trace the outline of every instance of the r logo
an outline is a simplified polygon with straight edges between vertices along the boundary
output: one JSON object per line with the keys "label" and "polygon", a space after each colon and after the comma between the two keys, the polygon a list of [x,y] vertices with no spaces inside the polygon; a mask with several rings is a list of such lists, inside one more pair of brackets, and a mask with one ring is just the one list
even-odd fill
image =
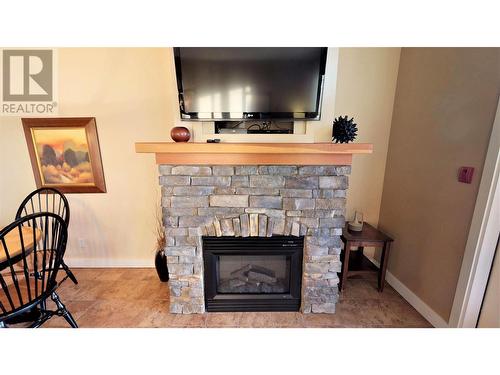
{"label": "r logo", "polygon": [[3,50],[3,102],[14,102],[53,101],[53,50]]}

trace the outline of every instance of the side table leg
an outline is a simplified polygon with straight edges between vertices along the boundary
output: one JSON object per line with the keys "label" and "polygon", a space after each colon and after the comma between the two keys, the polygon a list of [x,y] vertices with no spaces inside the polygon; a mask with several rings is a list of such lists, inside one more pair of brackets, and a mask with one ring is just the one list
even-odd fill
{"label": "side table leg", "polygon": [[389,258],[390,248],[391,243],[389,242],[385,242],[384,245],[382,252],[381,258],[381,262],[378,277],[378,286],[379,292],[383,292],[384,287],[385,283],[385,279],[387,268]]}
{"label": "side table leg", "polygon": [[364,251],[364,246],[359,246],[358,249],[359,255],[363,255]]}
{"label": "side table leg", "polygon": [[357,249],[357,250],[355,254],[356,257],[361,260],[363,258],[364,254],[364,248],[363,246],[359,246]]}
{"label": "side table leg", "polygon": [[344,254],[342,266],[342,270],[340,284],[339,291],[342,291],[345,286],[345,285],[347,278],[348,271],[349,259],[351,245],[349,241],[346,241],[344,248]]}

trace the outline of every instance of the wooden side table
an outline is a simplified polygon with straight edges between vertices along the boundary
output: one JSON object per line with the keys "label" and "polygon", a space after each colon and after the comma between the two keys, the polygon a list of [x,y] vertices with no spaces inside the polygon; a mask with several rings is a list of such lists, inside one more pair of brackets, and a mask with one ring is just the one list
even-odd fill
{"label": "wooden side table", "polygon": [[[380,293],[384,290],[385,278],[389,256],[391,243],[393,239],[364,221],[363,230],[359,232],[350,231],[347,227],[347,222],[343,230],[341,237],[345,248],[343,253],[342,268],[339,290],[342,291],[345,285],[348,276],[370,272],[378,272],[378,289]],[[382,247],[382,252],[380,268],[378,268],[363,254],[364,246],[377,247]],[[350,256],[351,247],[358,247],[357,254]]]}

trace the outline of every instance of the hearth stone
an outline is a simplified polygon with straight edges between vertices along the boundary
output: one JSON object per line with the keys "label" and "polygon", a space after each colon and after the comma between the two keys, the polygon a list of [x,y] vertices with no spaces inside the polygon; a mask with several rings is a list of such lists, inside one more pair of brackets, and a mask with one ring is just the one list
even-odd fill
{"label": "hearth stone", "polygon": [[[170,312],[185,314],[205,312],[203,270],[202,236],[250,236],[269,237],[273,235],[304,236],[304,253],[301,310],[305,313],[334,313],[338,295],[338,273],[341,269],[340,256],[341,246],[340,235],[345,222],[345,198],[351,166],[208,166],[160,165],[159,169],[162,198],[163,221],[167,238],[166,252],[170,275],[169,285],[171,294]],[[279,288],[279,285],[262,283],[262,288]],[[238,287],[245,289],[251,287],[246,284]]]}

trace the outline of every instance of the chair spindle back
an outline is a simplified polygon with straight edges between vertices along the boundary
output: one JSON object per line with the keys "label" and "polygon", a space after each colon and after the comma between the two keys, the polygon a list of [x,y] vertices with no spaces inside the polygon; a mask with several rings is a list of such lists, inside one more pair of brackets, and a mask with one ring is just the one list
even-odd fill
{"label": "chair spindle back", "polygon": [[57,285],[57,274],[64,256],[67,239],[67,226],[63,218],[53,213],[47,212],[29,214],[18,219],[0,231],[0,322],[6,318],[10,318],[21,313],[34,306],[51,294],[53,290]]}

